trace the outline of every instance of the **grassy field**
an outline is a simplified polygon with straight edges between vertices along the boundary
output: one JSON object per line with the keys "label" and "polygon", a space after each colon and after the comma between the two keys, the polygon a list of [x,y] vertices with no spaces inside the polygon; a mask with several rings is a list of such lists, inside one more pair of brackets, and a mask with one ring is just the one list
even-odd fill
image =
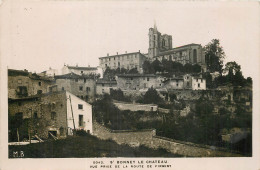
{"label": "grassy field", "polygon": [[90,135],[86,136],[68,137],[68,138],[55,141],[46,141],[46,142],[20,146],[9,146],[9,158],[13,158],[13,152],[19,152],[23,150],[24,158],[81,158],[106,157],[179,157],[181,156],[170,153],[163,149],[158,149],[156,150],[148,148],[144,146],[133,148],[126,145],[119,145],[111,140],[102,140]]}

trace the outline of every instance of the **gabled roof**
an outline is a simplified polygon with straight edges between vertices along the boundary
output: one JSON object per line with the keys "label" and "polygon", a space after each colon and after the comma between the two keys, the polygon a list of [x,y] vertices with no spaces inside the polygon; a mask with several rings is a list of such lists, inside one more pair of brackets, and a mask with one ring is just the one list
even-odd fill
{"label": "gabled roof", "polygon": [[83,73],[83,75],[79,75],[72,72],[73,73],[69,73],[64,75],[58,75],[53,77],[56,79],[80,79],[84,78],[88,79],[92,79],[92,77],[88,75],[84,75]]}

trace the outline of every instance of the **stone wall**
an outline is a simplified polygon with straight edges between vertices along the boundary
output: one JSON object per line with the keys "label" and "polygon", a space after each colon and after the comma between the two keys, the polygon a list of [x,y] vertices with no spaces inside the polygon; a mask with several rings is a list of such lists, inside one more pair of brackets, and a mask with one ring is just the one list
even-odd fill
{"label": "stone wall", "polygon": [[37,132],[38,136],[45,139],[48,138],[48,131],[57,131],[57,137],[65,137],[67,129],[67,122],[66,118],[67,112],[67,105],[65,91],[64,92],[60,92],[49,94],[45,94],[38,98],[30,98],[13,100],[9,101],[8,108],[9,116],[14,116],[18,113],[22,115],[23,120],[28,119],[30,128],[32,134]]}
{"label": "stone wall", "polygon": [[116,102],[113,103],[121,110],[139,111],[157,111],[158,107],[157,105],[153,104],[148,104],[132,103]]}
{"label": "stone wall", "polygon": [[111,130],[103,126],[96,122],[94,122],[93,125],[93,134],[99,138],[102,139],[111,139],[118,143],[119,144],[127,144],[131,146],[135,146],[144,145],[148,147],[156,149],[161,148],[165,149],[170,152],[181,155],[185,156],[194,157],[211,157],[218,156],[225,157],[230,156],[234,157],[241,156],[241,155],[229,152],[223,148],[209,147],[211,146],[194,144],[192,143],[179,141],[163,137],[156,136],[156,131],[155,129],[151,129],[135,131],[129,131],[125,130],[125,131],[120,130],[120,131]]}

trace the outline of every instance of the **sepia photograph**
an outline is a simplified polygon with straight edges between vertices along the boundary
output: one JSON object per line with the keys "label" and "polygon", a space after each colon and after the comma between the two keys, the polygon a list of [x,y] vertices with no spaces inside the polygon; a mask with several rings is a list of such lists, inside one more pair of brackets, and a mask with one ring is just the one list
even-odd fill
{"label": "sepia photograph", "polygon": [[[203,165],[204,158],[210,158],[208,164],[215,163],[214,169],[245,169],[260,168],[256,160],[259,156],[259,90],[255,87],[259,86],[259,46],[259,3],[255,1],[242,2],[228,1],[224,2],[180,1],[74,1],[12,1],[1,1],[1,94],[1,148],[1,157],[5,157],[1,169],[27,169],[35,161],[54,162],[55,158],[71,158],[58,160],[53,166],[44,164],[51,169],[60,169],[59,164],[69,164],[71,159],[83,162],[72,169],[181,169],[192,169],[188,162],[196,163],[196,158],[200,158],[195,167]],[[15,160],[28,165],[15,168]],[[202,169],[213,169],[206,164]],[[65,169],[71,169],[69,165]]]}

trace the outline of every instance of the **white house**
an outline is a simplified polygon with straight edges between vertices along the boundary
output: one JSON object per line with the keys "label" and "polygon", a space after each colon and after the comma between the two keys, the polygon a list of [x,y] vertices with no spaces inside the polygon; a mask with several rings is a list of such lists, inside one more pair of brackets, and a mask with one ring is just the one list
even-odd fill
{"label": "white house", "polygon": [[[86,102],[72,94],[68,92],[66,92],[67,99],[67,119],[68,131],[68,135],[72,135],[72,131],[74,128],[74,123],[75,125],[75,129],[82,129],[91,134],[93,133],[92,124],[92,106]],[[73,123],[73,119],[74,117],[74,121]]]}
{"label": "white house", "polygon": [[206,90],[206,79],[204,79],[200,77],[192,77],[192,90]]}

